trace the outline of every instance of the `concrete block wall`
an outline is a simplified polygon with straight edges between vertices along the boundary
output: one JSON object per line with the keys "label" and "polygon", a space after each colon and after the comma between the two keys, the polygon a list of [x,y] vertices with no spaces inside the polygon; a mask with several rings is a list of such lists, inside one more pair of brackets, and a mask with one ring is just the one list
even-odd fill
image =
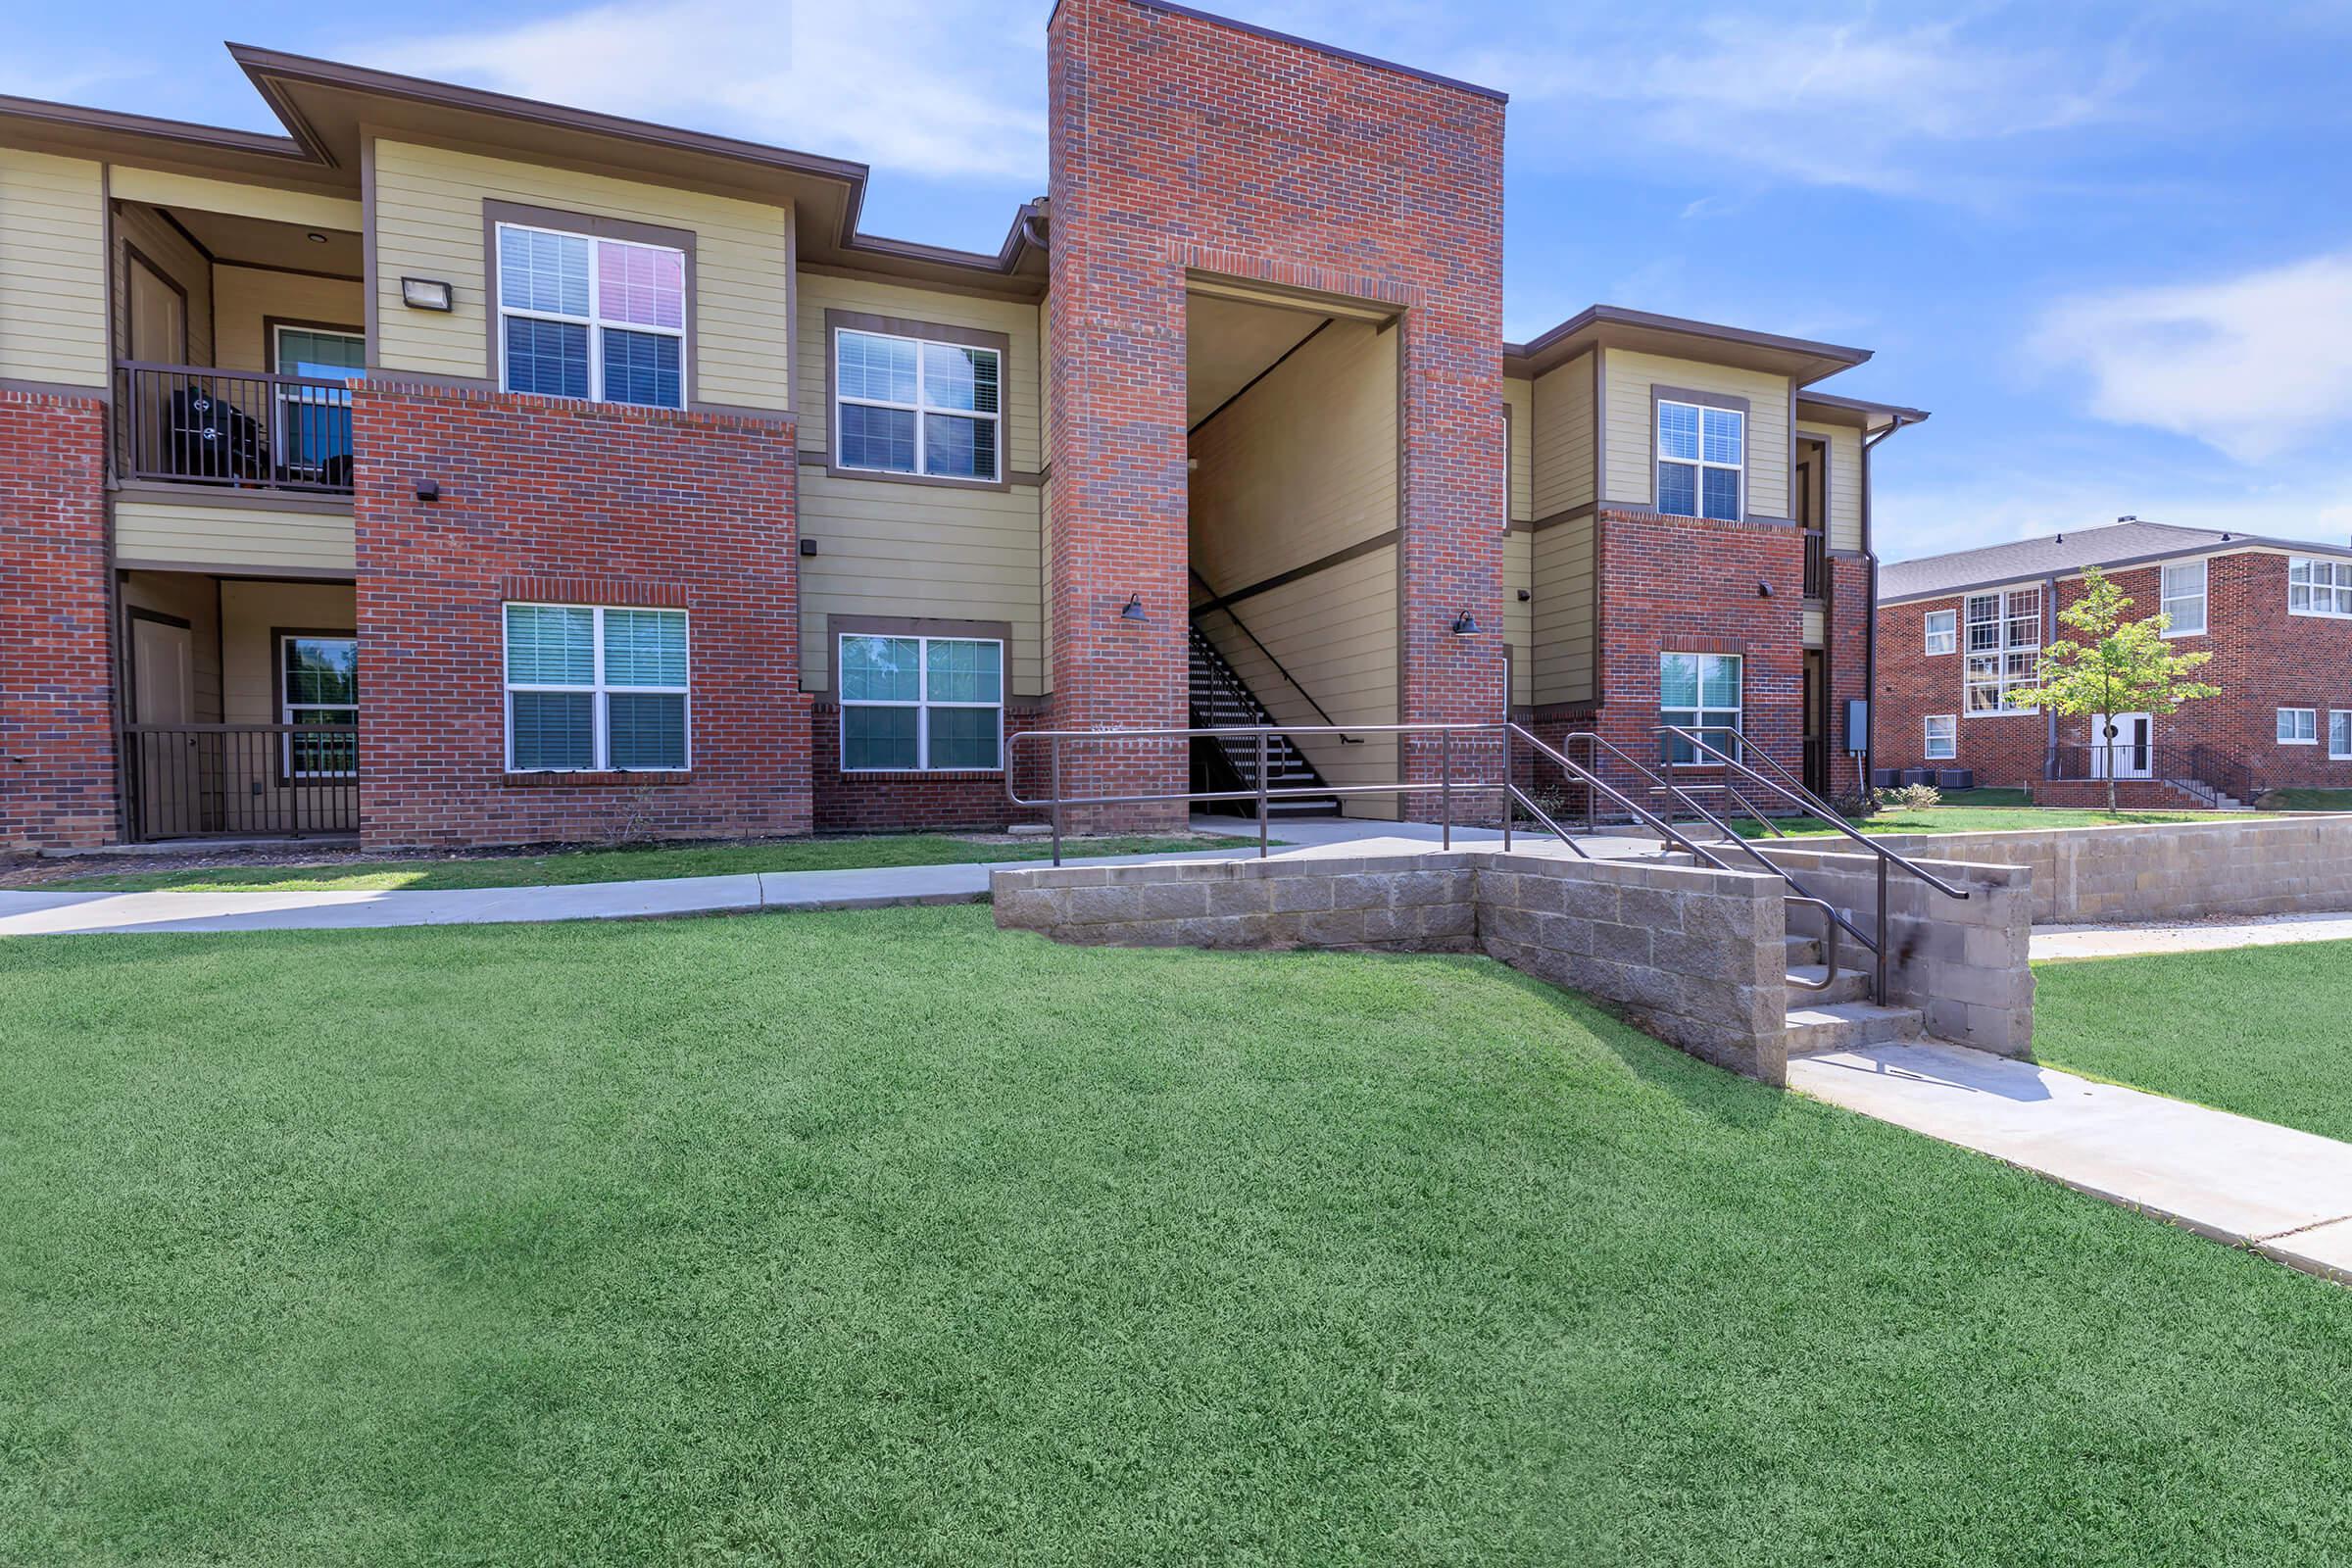
{"label": "concrete block wall", "polygon": [[2031,869],[2035,922],[2073,923],[2352,910],[2352,815],[2254,815],[2220,821],[1968,834],[1888,836],[1882,841],[1904,855],[2021,865]]}
{"label": "concrete block wall", "polygon": [[1450,855],[1152,863],[1112,867],[1020,868],[994,872],[991,889],[999,927],[1040,931],[1061,941],[1090,945],[1241,948],[1362,948],[1417,952],[1474,952],[1477,855]]}
{"label": "concrete block wall", "polygon": [[[2034,981],[2030,965],[2030,939],[2034,916],[2034,871],[2023,865],[1971,863],[1912,857],[1927,869],[1970,895],[1957,900],[1895,868],[1888,877],[1888,1004],[1921,1009],[1929,1035],[2004,1055],[2029,1058],[2032,1047]],[[1867,932],[1873,929],[1877,906],[1878,861],[1875,857],[1774,845],[1763,852]],[[1800,935],[1822,936],[1827,922],[1818,910],[1800,906],[1788,911],[1788,926]],[[1842,967],[1867,969],[1871,956],[1847,937],[1839,960]]]}

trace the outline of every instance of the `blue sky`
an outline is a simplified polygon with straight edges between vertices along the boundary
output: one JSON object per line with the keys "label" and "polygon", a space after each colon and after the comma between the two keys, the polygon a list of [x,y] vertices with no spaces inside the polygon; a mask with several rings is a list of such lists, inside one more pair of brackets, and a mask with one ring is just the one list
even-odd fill
{"label": "blue sky", "polygon": [[[1865,346],[1879,357],[1833,388],[1932,409],[1935,419],[1882,448],[1878,499],[1881,551],[1892,559],[2107,521],[2118,515],[2344,541],[2352,523],[2352,2],[1903,5],[1401,5],[1380,0],[1228,0],[1226,14],[1509,90],[1507,333],[1522,339],[1595,300]],[[1017,202],[1045,187],[1043,5],[956,0],[637,0],[344,8],[252,0],[232,9],[118,0],[24,9],[0,67],[0,90],[256,128],[277,128],[220,47],[221,27],[246,40],[862,159],[875,167],[866,226],[896,236],[993,251]]]}

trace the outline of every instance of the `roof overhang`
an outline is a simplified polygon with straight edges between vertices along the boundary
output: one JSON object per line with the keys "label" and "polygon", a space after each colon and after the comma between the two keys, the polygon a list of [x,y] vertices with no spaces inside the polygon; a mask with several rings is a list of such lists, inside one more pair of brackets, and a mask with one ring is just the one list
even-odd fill
{"label": "roof overhang", "polygon": [[1503,345],[1505,374],[1535,377],[1595,347],[1619,348],[1788,375],[1798,387],[1869,361],[1871,351],[1597,304],[1523,345]]}
{"label": "roof overhang", "polygon": [[1875,434],[1925,421],[1931,416],[1927,411],[1828,394],[1807,392],[1799,394],[1796,401],[1797,416],[1801,420],[1856,428],[1867,434]]}

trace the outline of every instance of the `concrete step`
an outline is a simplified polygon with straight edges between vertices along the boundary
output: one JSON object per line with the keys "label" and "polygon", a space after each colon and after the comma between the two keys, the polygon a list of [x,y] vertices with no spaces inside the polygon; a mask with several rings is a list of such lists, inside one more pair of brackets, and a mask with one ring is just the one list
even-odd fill
{"label": "concrete step", "polygon": [[1823,959],[1819,940],[1812,937],[1792,934],[1785,937],[1786,965],[1792,971],[1801,965],[1819,965]]}
{"label": "concrete step", "polygon": [[1817,986],[1829,974],[1824,965],[1817,962],[1790,965],[1788,969],[1789,983],[1787,988],[1787,1005],[1790,1008],[1820,1008],[1832,1004],[1869,1000],[1872,976],[1862,971],[1840,968],[1825,989],[1814,989],[1794,983],[1801,980]]}
{"label": "concrete step", "polygon": [[1863,1001],[1800,1006],[1792,1004],[1787,1012],[1787,1051],[1791,1057],[1858,1047],[1918,1039],[1923,1032],[1923,1013],[1917,1008],[1886,1007]]}

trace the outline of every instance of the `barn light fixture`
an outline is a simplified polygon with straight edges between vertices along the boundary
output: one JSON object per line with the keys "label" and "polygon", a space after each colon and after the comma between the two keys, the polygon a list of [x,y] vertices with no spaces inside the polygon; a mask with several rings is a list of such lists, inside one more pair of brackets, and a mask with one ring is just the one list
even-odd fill
{"label": "barn light fixture", "polygon": [[1134,593],[1120,610],[1119,616],[1125,620],[1139,622],[1149,621],[1149,617],[1143,607],[1140,593]]}
{"label": "barn light fixture", "polygon": [[1480,629],[1471,612],[1465,609],[1459,612],[1451,626],[1451,631],[1457,635],[1470,635],[1478,633]]}

